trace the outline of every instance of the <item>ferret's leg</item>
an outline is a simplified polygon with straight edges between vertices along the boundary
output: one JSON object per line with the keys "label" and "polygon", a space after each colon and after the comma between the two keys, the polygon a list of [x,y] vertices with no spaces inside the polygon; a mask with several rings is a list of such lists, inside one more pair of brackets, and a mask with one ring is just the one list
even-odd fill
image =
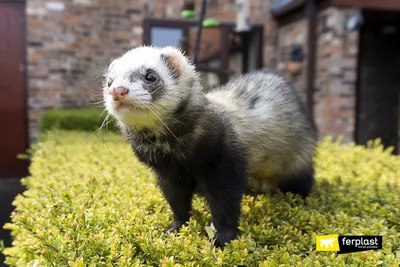
{"label": "ferret's leg", "polygon": [[303,198],[307,197],[310,193],[313,187],[314,183],[314,171],[312,167],[310,167],[310,168],[300,172],[297,174],[282,180],[279,184],[279,189],[284,193],[290,192],[294,194],[297,194],[303,197]]}
{"label": "ferret's leg", "polygon": [[215,247],[223,248],[225,244],[236,238],[237,234],[238,223],[240,214],[240,210],[241,198],[238,193],[229,193],[224,194],[208,194],[208,200],[212,216],[212,221],[216,230],[215,243]]}
{"label": "ferret's leg", "polygon": [[190,181],[184,181],[175,179],[159,177],[158,179],[158,183],[173,212],[173,221],[168,231],[172,232],[177,230],[188,221],[190,216],[189,214],[191,209],[192,199],[194,188],[194,183]]}
{"label": "ferret's leg", "polygon": [[212,221],[216,230],[215,243],[216,247],[224,248],[225,244],[236,238],[238,229],[239,220],[241,209],[241,201],[246,189],[246,181],[245,166],[238,163],[234,168],[230,163],[220,169],[220,173],[219,177],[212,177],[208,182],[205,195],[211,211]]}

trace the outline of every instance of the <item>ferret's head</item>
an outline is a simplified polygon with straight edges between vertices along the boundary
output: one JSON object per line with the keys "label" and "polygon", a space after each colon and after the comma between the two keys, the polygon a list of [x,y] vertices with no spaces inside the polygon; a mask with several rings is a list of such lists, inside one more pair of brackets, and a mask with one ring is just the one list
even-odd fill
{"label": "ferret's head", "polygon": [[146,127],[147,128],[156,128],[161,126],[163,117],[170,115],[179,105],[183,101],[192,93],[198,83],[198,77],[194,67],[182,53],[179,49],[172,47],[159,48],[146,46],[132,49],[113,61],[109,66],[105,74],[103,95],[106,108],[108,112],[124,125],[136,128]]}

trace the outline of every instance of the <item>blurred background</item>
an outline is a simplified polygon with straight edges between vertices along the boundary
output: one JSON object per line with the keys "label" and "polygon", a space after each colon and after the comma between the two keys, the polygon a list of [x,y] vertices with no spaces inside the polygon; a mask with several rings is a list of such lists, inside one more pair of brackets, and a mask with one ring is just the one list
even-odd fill
{"label": "blurred background", "polygon": [[[15,195],[23,190],[18,179],[28,174],[28,162],[17,159],[16,155],[24,152],[28,147],[36,142],[40,132],[39,124],[42,113],[50,109],[84,107],[101,99],[101,77],[105,68],[112,60],[131,48],[145,44],[161,46],[172,45],[179,46],[192,58],[197,57],[197,67],[201,72],[203,84],[207,88],[218,86],[234,76],[254,69],[273,68],[283,73],[294,85],[318,127],[320,138],[343,135],[343,141],[364,144],[370,139],[381,138],[384,145],[395,147],[393,153],[398,153],[400,130],[399,124],[400,74],[400,0],[236,0],[177,0],[20,0],[8,1],[0,0],[0,218],[0,225],[7,221],[12,208],[11,202]],[[202,4],[206,6],[199,45],[196,53],[196,40]],[[0,237],[9,246],[10,239],[2,228]]]}

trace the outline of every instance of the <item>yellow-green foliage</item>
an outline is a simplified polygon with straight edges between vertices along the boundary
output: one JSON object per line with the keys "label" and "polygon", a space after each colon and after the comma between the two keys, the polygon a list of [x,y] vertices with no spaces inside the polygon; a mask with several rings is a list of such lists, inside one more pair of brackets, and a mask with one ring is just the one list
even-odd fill
{"label": "yellow-green foliage", "polygon": [[108,113],[104,112],[104,108],[101,108],[93,106],[87,106],[79,108],[63,108],[51,109],[46,111],[41,115],[40,119],[39,132],[44,133],[50,130],[63,130],[86,131],[95,131],[104,125],[104,129],[111,131],[116,132],[117,130],[116,124],[110,118],[110,122],[107,124],[108,120],[105,121]]}
{"label": "yellow-green foliage", "polygon": [[[246,266],[399,266],[400,259],[400,159],[383,150],[379,144],[374,144],[367,148],[351,145],[343,146],[328,139],[320,143],[316,159],[317,187],[306,203],[291,195],[268,195],[246,196],[243,201],[239,238],[226,247],[224,251],[211,248],[205,227],[211,224],[210,214],[203,199],[195,197],[193,215],[188,226],[183,228],[179,234],[166,234],[165,230],[171,221],[172,213],[154,182],[154,175],[135,159],[129,145],[118,136],[109,134],[105,136],[107,146],[95,135],[79,149],[89,134],[81,133],[52,132],[36,147],[31,166],[32,176],[22,180],[28,190],[15,199],[16,210],[6,228],[11,229],[15,240],[12,247],[5,250],[6,262],[13,266]],[[317,234],[362,235],[383,235],[383,250],[338,255],[333,252],[315,252],[315,238]]]}

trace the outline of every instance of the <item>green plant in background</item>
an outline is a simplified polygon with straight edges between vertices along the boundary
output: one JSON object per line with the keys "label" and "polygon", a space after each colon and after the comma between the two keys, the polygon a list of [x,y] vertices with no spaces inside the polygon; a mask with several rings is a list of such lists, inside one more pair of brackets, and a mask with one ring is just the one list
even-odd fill
{"label": "green plant in background", "polygon": [[[156,185],[151,171],[136,160],[129,145],[117,135],[110,133],[104,136],[109,151],[104,145],[100,137],[94,136],[82,146],[90,133],[78,132],[50,131],[37,146],[33,155],[30,176],[22,181],[28,190],[14,200],[16,209],[12,216],[12,222],[4,227],[11,230],[14,237],[13,247],[5,249],[6,263],[12,266],[399,266],[400,259],[400,158],[392,155],[377,142],[370,143],[368,148],[352,145],[341,145],[328,138],[319,144],[316,160],[316,188],[306,202],[292,195],[248,195],[243,199],[239,238],[226,247],[224,251],[210,247],[208,236],[211,217],[203,198],[195,197],[193,214],[188,225],[177,234],[169,234],[165,232],[171,220],[172,213]],[[315,236],[327,234],[356,235],[383,235],[383,250],[369,251],[338,255],[332,252],[315,252]]]}
{"label": "green plant in background", "polygon": [[181,18],[195,18],[196,16],[196,12],[193,10],[183,10],[181,13]]}
{"label": "green plant in background", "polygon": [[202,24],[204,26],[202,27],[208,28],[212,28],[221,26],[220,25],[220,23],[217,19],[213,18],[207,18],[209,19],[205,19]]}
{"label": "green plant in background", "polygon": [[[43,113],[40,119],[39,132],[44,133],[50,130],[58,129],[59,130],[68,130],[85,131],[89,131],[93,132],[100,128],[103,122],[107,115],[107,112],[103,112],[105,108],[100,108],[89,106],[90,107],[74,108],[67,109],[67,108],[52,109]],[[111,121],[103,128],[113,132],[117,131],[117,128],[114,122]]]}

